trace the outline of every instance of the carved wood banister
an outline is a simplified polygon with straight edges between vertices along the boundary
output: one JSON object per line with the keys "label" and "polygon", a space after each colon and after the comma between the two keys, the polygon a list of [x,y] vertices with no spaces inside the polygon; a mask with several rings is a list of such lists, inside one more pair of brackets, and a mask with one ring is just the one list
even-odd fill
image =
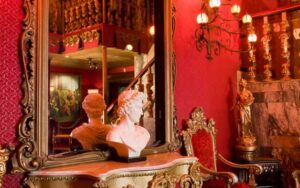
{"label": "carved wood banister", "polygon": [[[154,58],[148,62],[145,66],[138,74],[129,84],[125,89],[126,90],[127,90],[133,87],[142,77],[148,70],[150,68],[154,65],[155,60]],[[107,111],[108,114],[113,108],[117,102],[117,99],[116,99],[108,106]]]}

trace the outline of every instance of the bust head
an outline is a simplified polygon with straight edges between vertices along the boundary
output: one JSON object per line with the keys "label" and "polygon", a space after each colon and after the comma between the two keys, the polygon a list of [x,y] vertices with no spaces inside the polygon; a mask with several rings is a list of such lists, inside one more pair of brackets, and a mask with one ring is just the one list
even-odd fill
{"label": "bust head", "polygon": [[104,110],[105,110],[106,106],[104,99],[102,95],[97,93],[92,93],[87,95],[82,103],[82,107],[85,111],[86,112],[88,117],[91,118],[99,118],[101,117]]}
{"label": "bust head", "polygon": [[144,93],[133,90],[126,90],[119,95],[118,100],[118,115],[120,118],[124,117],[128,117],[132,122],[137,123],[139,122],[140,117],[143,113],[143,102],[146,98],[145,94]]}

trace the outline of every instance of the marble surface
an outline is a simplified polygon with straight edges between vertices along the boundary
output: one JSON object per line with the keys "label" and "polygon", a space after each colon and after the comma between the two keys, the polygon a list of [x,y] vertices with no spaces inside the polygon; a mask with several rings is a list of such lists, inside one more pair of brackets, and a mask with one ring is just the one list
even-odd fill
{"label": "marble surface", "polygon": [[29,176],[47,176],[80,175],[84,175],[92,177],[100,178],[104,178],[113,174],[128,172],[137,171],[143,171],[161,169],[170,167],[177,164],[184,163],[192,163],[198,160],[196,157],[191,157],[183,156],[176,152],[169,153],[163,153],[148,155],[146,161],[130,163],[126,163],[113,161],[108,161],[93,163],[91,163],[76,165],[60,167],[31,172]]}
{"label": "marble surface", "polygon": [[299,139],[300,133],[300,79],[294,79],[287,81],[280,81],[264,82],[248,83],[248,89],[254,93],[255,101],[251,108],[252,115],[252,119],[254,130],[257,136],[258,144],[262,147],[300,147],[300,143]]}

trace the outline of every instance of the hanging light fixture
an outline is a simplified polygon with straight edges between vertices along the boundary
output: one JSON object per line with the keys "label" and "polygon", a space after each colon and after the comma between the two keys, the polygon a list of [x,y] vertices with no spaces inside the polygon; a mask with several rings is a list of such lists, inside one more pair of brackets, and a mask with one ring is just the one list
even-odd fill
{"label": "hanging light fixture", "polygon": [[252,18],[249,14],[245,14],[242,18],[242,22],[245,24],[249,24],[252,23]]}
{"label": "hanging light fixture", "polygon": [[[197,16],[196,20],[199,25],[195,32],[196,42],[196,47],[200,52],[205,46],[207,50],[207,59],[211,60],[213,57],[212,51],[214,51],[217,56],[219,53],[221,48],[233,52],[242,52],[238,49],[233,49],[223,43],[222,44],[222,40],[216,40],[215,37],[223,33],[227,33],[229,36],[234,35],[239,35],[239,32],[232,31],[229,24],[225,22],[235,22],[238,24],[239,21],[238,16],[241,11],[240,5],[235,4],[231,5],[226,3],[225,6],[231,6],[230,10],[232,15],[233,15],[233,19],[224,18],[218,13],[218,9],[223,5],[220,0],[210,0],[208,1],[202,0],[201,11]],[[252,19],[250,15],[246,14],[242,19],[244,24],[250,24],[252,23]],[[251,36],[249,34],[249,40],[254,43],[257,39],[253,38],[256,36],[254,30],[252,28]],[[223,27],[225,25],[229,25],[227,28]],[[209,11],[209,9],[213,9],[213,11]],[[214,35],[211,34],[214,32]],[[251,26],[253,28],[252,24]]]}

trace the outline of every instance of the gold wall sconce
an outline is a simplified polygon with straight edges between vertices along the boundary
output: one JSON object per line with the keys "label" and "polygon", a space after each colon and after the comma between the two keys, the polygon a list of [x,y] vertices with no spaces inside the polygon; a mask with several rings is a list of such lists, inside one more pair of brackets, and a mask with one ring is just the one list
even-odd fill
{"label": "gold wall sconce", "polygon": [[[227,22],[236,22],[238,26],[239,18],[239,14],[241,9],[239,5],[235,4],[222,4],[220,0],[202,0],[201,5],[201,11],[197,17],[197,22],[199,25],[195,32],[196,42],[196,47],[198,51],[203,51],[201,50],[206,47],[207,51],[206,59],[211,60],[214,58],[213,57],[212,51],[214,51],[215,55],[219,55],[221,49],[223,49],[232,52],[239,52],[237,53],[243,52],[239,49],[234,49],[220,40],[213,39],[217,35],[222,37],[222,33],[228,34],[229,36],[234,35],[240,35],[240,32],[230,30],[231,25]],[[232,19],[223,18],[219,13],[218,9],[222,6],[231,6],[230,10],[233,17]],[[243,23],[249,25],[249,28],[253,28],[252,23],[252,19],[249,14],[245,14],[242,18]],[[248,35],[252,34],[250,38],[248,36],[248,41],[253,39],[254,35],[256,37],[254,29],[248,29],[249,32]]]}

